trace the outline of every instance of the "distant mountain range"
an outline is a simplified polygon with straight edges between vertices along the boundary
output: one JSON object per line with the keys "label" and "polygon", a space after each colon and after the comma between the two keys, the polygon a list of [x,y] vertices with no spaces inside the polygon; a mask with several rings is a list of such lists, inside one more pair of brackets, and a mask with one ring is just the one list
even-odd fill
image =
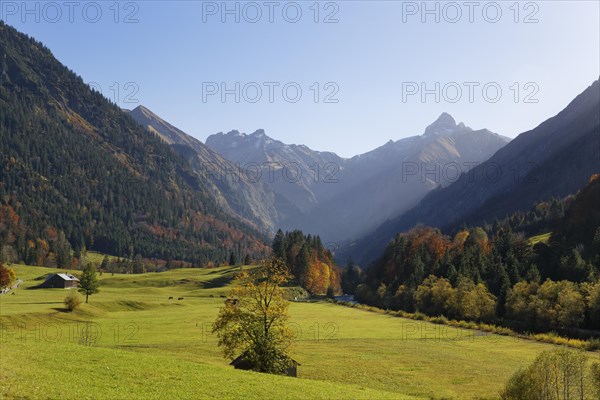
{"label": "distant mountain range", "polygon": [[273,139],[266,135],[264,130],[260,129],[251,134],[244,134],[237,131],[232,131],[226,134],[220,133],[207,137],[206,145],[227,159],[238,165],[249,174],[259,168],[260,172],[256,174],[265,185],[275,192],[280,194],[295,205],[303,213],[307,213],[319,204],[320,195],[328,181],[335,180],[338,169],[343,168],[346,160],[333,153],[315,151],[303,145],[289,145]]}
{"label": "distant mountain range", "polygon": [[273,139],[260,130],[248,135],[233,131],[226,134],[220,133],[208,137],[206,144],[227,159],[241,166],[261,166],[264,185],[292,202],[301,211],[281,221],[280,226],[285,229],[301,229],[307,232],[320,234],[326,241],[336,242],[357,237],[370,231],[389,218],[395,217],[415,204],[431,190],[441,185],[446,185],[477,164],[487,159],[507,143],[509,139],[484,129],[475,131],[461,123],[457,124],[449,114],[444,113],[420,135],[392,141],[370,152],[347,159],[339,157],[335,153],[314,151],[303,145],[289,145]]}
{"label": "distant mountain range", "polygon": [[231,215],[255,226],[262,231],[273,233],[280,222],[288,216],[297,213],[298,209],[293,204],[277,193],[272,191],[259,180],[241,170],[235,165],[196,139],[170,124],[144,106],[140,106],[128,112],[140,125],[152,132],[173,148],[177,153],[187,160],[195,172],[204,177],[207,183],[206,188],[221,208],[225,210]]}
{"label": "distant mountain range", "polygon": [[387,242],[398,232],[406,231],[417,224],[422,224],[439,227],[447,231],[455,229],[463,224],[473,225],[493,221],[515,211],[530,208],[535,202],[553,197],[562,197],[575,193],[588,182],[590,176],[600,171],[600,83],[596,81],[575,99],[560,113],[544,122],[534,129],[521,134],[489,159],[448,187],[432,191],[415,207],[398,217],[384,223],[373,232],[350,244],[338,255],[342,258],[352,257],[356,261],[366,265],[380,255]]}

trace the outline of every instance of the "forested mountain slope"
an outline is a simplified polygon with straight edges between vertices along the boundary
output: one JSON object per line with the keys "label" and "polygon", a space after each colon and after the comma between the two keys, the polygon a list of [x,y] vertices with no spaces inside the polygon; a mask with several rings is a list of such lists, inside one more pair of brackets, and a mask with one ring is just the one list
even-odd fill
{"label": "forested mountain slope", "polygon": [[446,188],[436,190],[427,195],[417,206],[402,215],[383,224],[375,231],[347,247],[343,255],[365,264],[379,256],[388,242],[399,232],[405,231],[420,223],[438,227],[444,230],[453,230],[465,223],[472,225],[500,218],[519,210],[527,210],[536,202],[554,197],[563,197],[576,192],[588,182],[590,176],[600,171],[600,83],[596,81],[579,95],[560,113],[544,122],[534,129],[519,135],[487,161],[465,174],[457,181]]}
{"label": "forested mountain slope", "polygon": [[262,230],[273,234],[280,221],[298,210],[294,205],[278,193],[271,191],[267,185],[248,171],[226,159],[195,138],[182,131],[160,117],[144,106],[139,106],[128,113],[140,124],[160,137],[178,153],[188,161],[194,171],[206,178],[207,188],[220,207],[227,211],[236,218],[247,221]]}
{"label": "forested mountain slope", "polygon": [[46,234],[49,227],[63,231],[74,248],[85,247],[122,256],[140,255],[165,259],[178,259],[201,263],[226,260],[231,251],[240,254],[259,254],[266,250],[263,237],[246,224],[237,221],[222,211],[210,194],[206,178],[193,172],[186,161],[159,138],[141,127],[119,108],[84,83],[82,79],[54,58],[50,51],[39,43],[0,21],[0,200],[14,210],[19,218],[17,232],[3,232],[1,236],[23,260],[30,252],[42,251],[47,242],[56,239]]}

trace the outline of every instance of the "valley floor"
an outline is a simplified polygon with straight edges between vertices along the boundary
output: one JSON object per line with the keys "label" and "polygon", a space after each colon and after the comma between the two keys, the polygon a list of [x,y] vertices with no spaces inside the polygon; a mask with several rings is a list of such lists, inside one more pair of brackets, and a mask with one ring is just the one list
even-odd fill
{"label": "valley floor", "polygon": [[22,282],[15,295],[0,295],[1,346],[0,351],[0,399],[86,399],[162,399],[175,398],[322,399],[341,398],[356,399],[495,398],[509,376],[520,367],[528,365],[539,352],[553,346],[531,341],[476,332],[367,312],[323,302],[290,303],[291,325],[298,334],[292,357],[300,363],[298,379],[234,370],[222,356],[210,328],[228,291],[235,268],[203,269],[185,269],[138,275],[101,275],[101,292],[90,297],[90,302],[74,313],[64,312],[63,300],[67,292],[61,289],[31,289],[51,270],[39,267],[13,266]]}

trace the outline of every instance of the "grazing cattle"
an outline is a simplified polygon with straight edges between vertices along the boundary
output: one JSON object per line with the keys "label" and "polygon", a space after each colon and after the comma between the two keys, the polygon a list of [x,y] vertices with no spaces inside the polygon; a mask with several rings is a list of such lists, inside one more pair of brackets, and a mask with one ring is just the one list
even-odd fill
{"label": "grazing cattle", "polygon": [[212,293],[210,296],[211,298],[215,296],[213,295]]}
{"label": "grazing cattle", "polygon": [[224,295],[220,295],[220,298],[226,298],[226,296]]}
{"label": "grazing cattle", "polygon": [[178,300],[185,300],[183,299],[185,298],[182,297],[178,298]]}
{"label": "grazing cattle", "polygon": [[172,296],[167,299],[171,300],[173,299],[173,298]]}

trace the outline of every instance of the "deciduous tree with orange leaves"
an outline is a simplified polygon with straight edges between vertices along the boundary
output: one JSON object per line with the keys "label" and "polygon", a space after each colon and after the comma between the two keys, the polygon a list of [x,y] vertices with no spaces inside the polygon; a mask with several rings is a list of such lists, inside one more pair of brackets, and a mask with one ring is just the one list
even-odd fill
{"label": "deciduous tree with orange leaves", "polygon": [[0,288],[2,289],[8,287],[10,287],[12,284],[16,279],[16,275],[13,269],[8,267],[5,267],[0,261]]}
{"label": "deciduous tree with orange leaves", "polygon": [[313,294],[319,295],[341,293],[341,273],[339,268],[334,264],[332,252],[323,245],[319,236],[305,235],[299,230],[283,233],[280,229],[274,238],[272,246],[274,256],[281,258],[286,264],[293,281],[304,287]]}

